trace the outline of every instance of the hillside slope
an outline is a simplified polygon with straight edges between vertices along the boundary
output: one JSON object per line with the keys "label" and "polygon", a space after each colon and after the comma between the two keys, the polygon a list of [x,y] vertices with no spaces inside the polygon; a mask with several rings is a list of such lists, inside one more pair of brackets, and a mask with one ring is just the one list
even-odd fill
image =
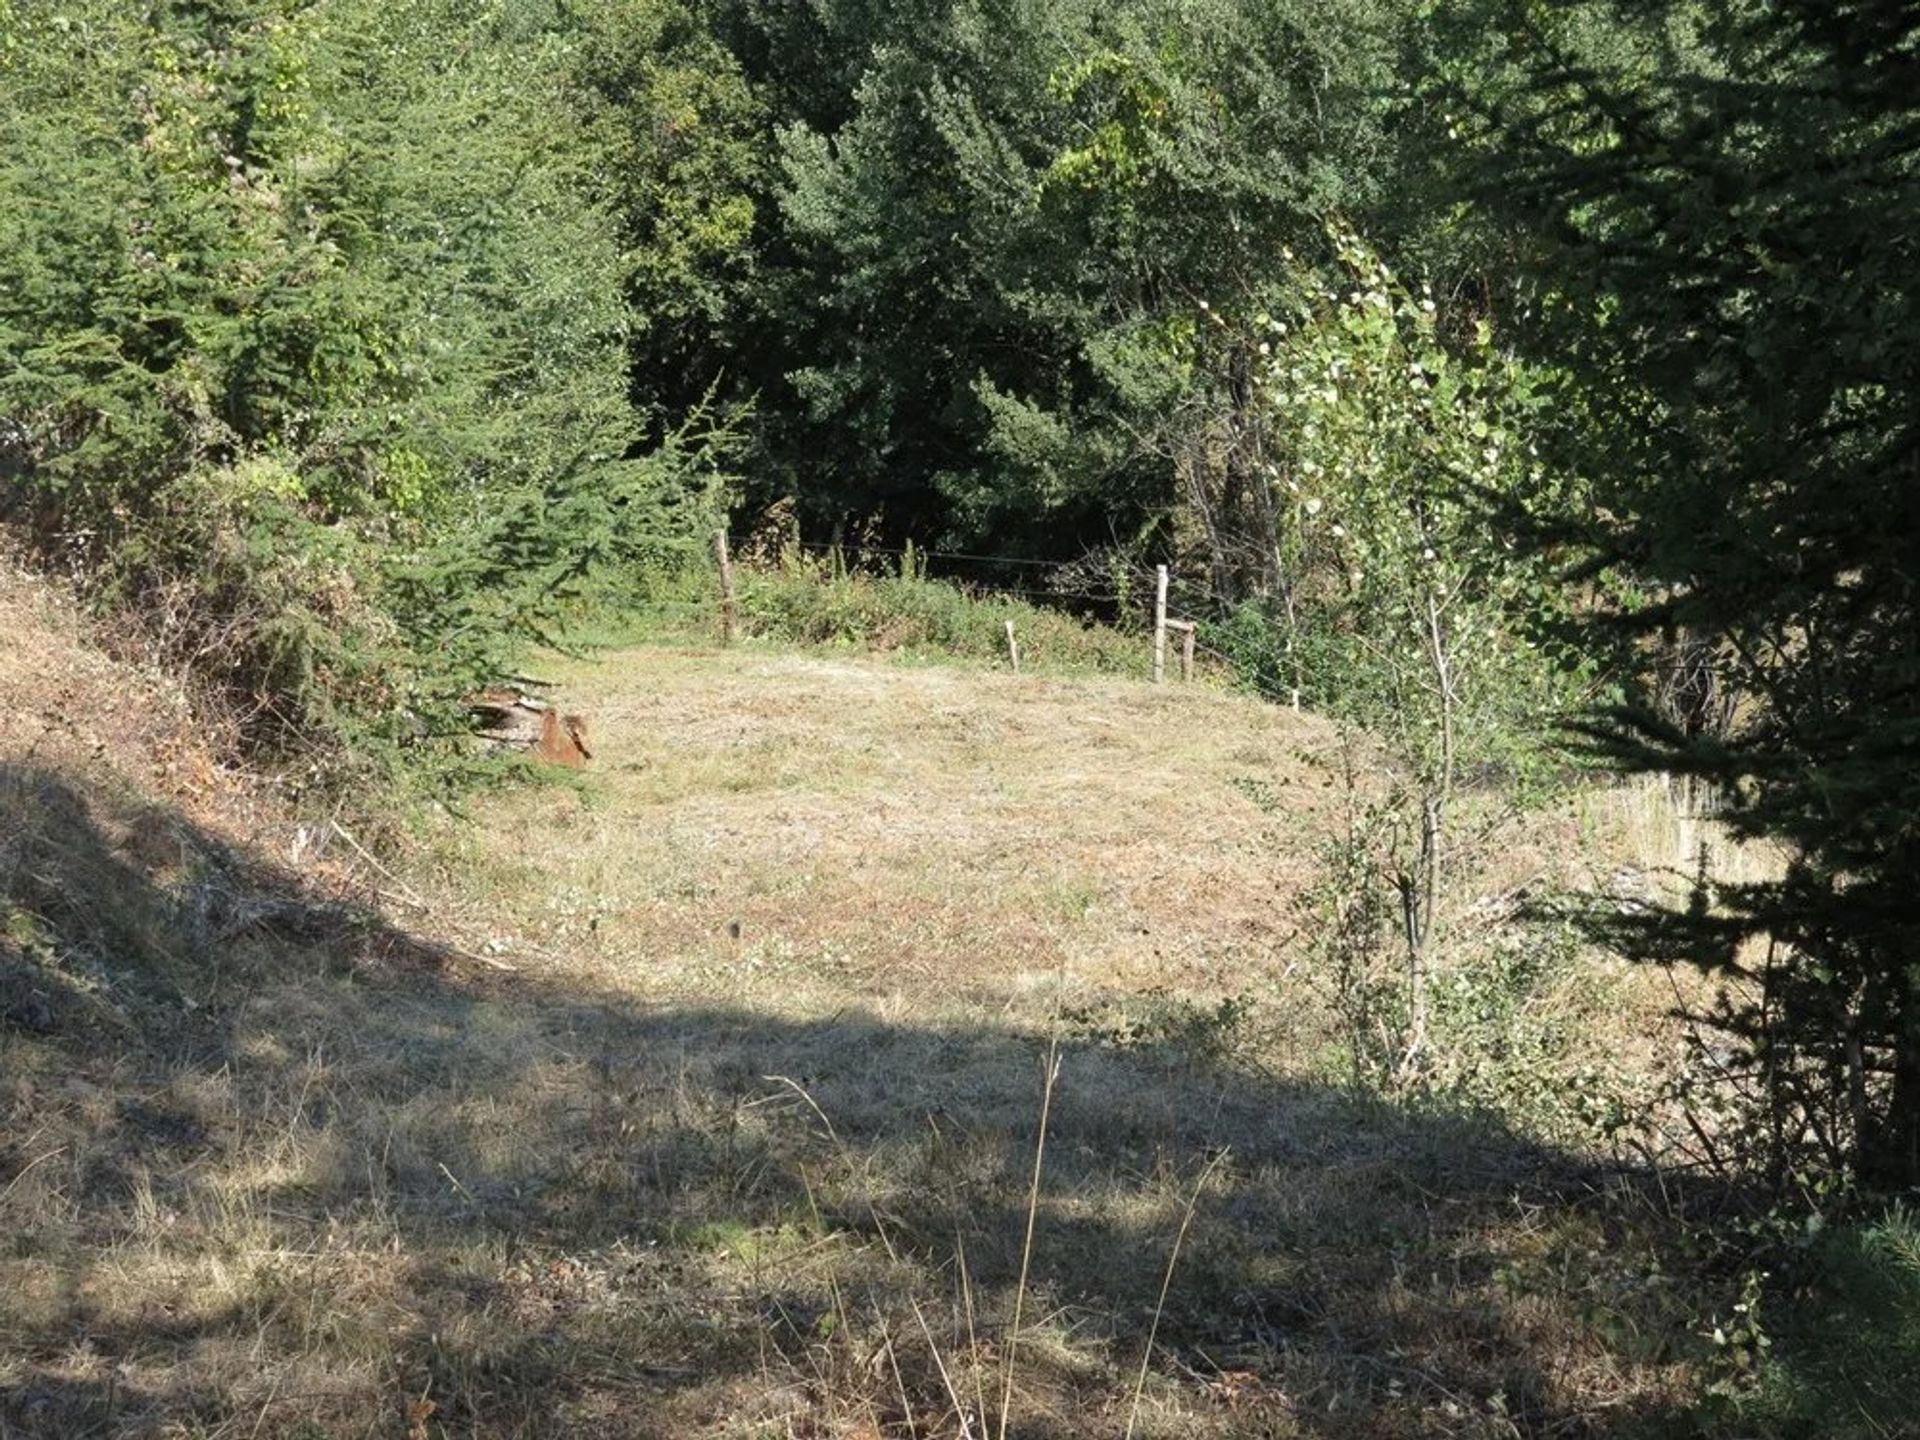
{"label": "hillside slope", "polygon": [[12,564],[0,550],[0,735],[0,756],[8,765],[38,764],[118,773],[143,793],[191,809],[213,802],[230,808],[248,787],[237,773],[220,774],[214,755],[219,747],[201,733],[188,694],[171,677],[111,658],[96,644],[70,597],[56,584]]}
{"label": "hillside slope", "polygon": [[[1687,1379],[1673,1352],[1587,1319],[1601,1305],[1648,1327],[1689,1323],[1643,1284],[1649,1242],[1590,1189],[1590,1165],[1496,1121],[1383,1107],[1338,1084],[1329,986],[1302,934],[1315,845],[1340,819],[1330,732],[1321,723],[1218,692],[770,654],[644,649],[560,668],[564,703],[591,716],[595,763],[581,781],[498,793],[411,855],[376,862],[330,826],[301,825],[215,762],[161,682],[88,651],[78,619],[10,578],[4,618],[37,652],[0,668],[0,901],[8,999],[0,1030],[0,1419],[17,1435],[478,1436],[979,1436],[1068,1437],[1615,1433],[1622,1416],[1666,1411]],[[1572,1014],[1625,996],[1618,976],[1536,999]],[[1551,824],[1500,857],[1512,877],[1533,873],[1556,840]]]}

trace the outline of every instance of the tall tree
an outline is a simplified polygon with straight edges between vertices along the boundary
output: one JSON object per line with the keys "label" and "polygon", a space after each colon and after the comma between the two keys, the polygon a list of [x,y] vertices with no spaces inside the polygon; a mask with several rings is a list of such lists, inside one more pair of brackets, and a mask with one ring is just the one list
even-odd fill
{"label": "tall tree", "polygon": [[460,694],[587,569],[684,534],[704,501],[674,452],[649,459],[629,398],[629,287],[639,288],[604,175],[617,151],[581,103],[587,37],[570,7],[543,0],[388,5],[378,0],[229,0],[145,6],[77,0],[63,7],[0,5],[0,506],[81,552],[171,626],[166,636],[282,738],[356,722],[396,737],[458,720]]}
{"label": "tall tree", "polygon": [[777,275],[774,459],[818,516],[882,514],[895,528],[1014,548],[1064,548],[1131,532],[1165,512],[1176,493],[1170,440],[1191,375],[1181,359],[1199,300],[1237,301],[1284,272],[1283,246],[1318,244],[1322,212],[1363,202],[1377,180],[1387,56],[1376,9],[1360,0],[1314,7],[1283,0],[921,0],[913,5],[821,5],[764,20],[781,41],[747,49],[749,72],[770,96],[799,96],[779,137],[783,170],[776,229],[765,252]]}
{"label": "tall tree", "polygon": [[[1453,8],[1450,100],[1482,183],[1478,196],[1528,235],[1543,283],[1539,332],[1580,379],[1568,435],[1600,489],[1582,536],[1627,597],[1589,631],[1591,643],[1621,639],[1643,673],[1637,699],[1595,718],[1589,734],[1620,765],[1697,776],[1723,793],[1736,834],[1781,844],[1790,858],[1779,879],[1718,887],[1691,910],[1616,927],[1642,955],[1712,964],[1743,981],[1721,1018],[1741,1038],[1770,1103],[1766,1135],[1783,1156],[1811,1147],[1871,1180],[1920,1184],[1920,583],[1920,12],[1899,0],[1775,0],[1720,8],[1623,0],[1554,7],[1493,0]],[[1654,703],[1660,679],[1646,663],[1683,635],[1710,647],[1725,725]]]}

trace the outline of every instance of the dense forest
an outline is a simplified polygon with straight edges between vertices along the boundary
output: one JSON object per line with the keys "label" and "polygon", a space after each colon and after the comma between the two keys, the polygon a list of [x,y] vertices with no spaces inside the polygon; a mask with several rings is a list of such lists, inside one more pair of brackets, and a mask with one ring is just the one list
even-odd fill
{"label": "dense forest", "polygon": [[1750,981],[1717,1019],[1740,1062],[1743,1154],[1781,1188],[1920,1186],[1920,76],[1920,13],[1898,0],[1446,0],[139,0],[0,0],[0,515],[18,539],[231,705],[255,751],[315,786],[413,767],[467,727],[466,698],[587,605],[618,605],[705,563],[717,527],[769,553],[830,547],[840,564],[907,551],[968,586],[1020,585],[1089,620],[1137,625],[1157,563],[1248,686],[1363,726],[1403,762],[1402,822],[1348,878],[1382,891],[1352,911],[1404,949],[1408,984],[1379,1073],[1417,1073],[1424,1041],[1423,970],[1456,800],[1472,786],[1548,784],[1569,765],[1668,774],[1711,788],[1731,833],[1784,848],[1777,876],[1697,886],[1676,908],[1600,906],[1581,921],[1628,954]]}

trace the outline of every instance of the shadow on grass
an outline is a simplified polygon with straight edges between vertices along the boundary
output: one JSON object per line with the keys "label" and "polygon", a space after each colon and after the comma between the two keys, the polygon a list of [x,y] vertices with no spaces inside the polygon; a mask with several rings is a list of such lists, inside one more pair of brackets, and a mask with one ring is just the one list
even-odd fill
{"label": "shadow on grass", "polygon": [[[0,1295],[0,1435],[403,1435],[410,1403],[422,1436],[981,1435],[994,1414],[1021,1263],[1046,1040],[1013,1028],[896,1023],[861,1013],[794,1019],[726,1003],[659,1006],[465,968],[457,956],[160,810],[48,770],[0,766]],[[1173,1239],[1198,1194],[1154,1345],[1139,1435],[1598,1435],[1683,1419],[1684,1348],[1700,1300],[1656,1260],[1679,1192],[1656,1224],[1627,1181],[1478,1119],[1400,1111],[1333,1088],[1068,1040],[1052,1101],[1009,1434],[1036,1440],[1122,1433]]]}

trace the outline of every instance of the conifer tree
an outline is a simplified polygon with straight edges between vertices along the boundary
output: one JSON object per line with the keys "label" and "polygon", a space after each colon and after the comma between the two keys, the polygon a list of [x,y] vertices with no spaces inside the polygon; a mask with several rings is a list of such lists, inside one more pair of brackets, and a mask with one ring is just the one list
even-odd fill
{"label": "conifer tree", "polygon": [[[1652,959],[1704,961],[1746,982],[1722,1019],[1740,1039],[1767,1104],[1762,1137],[1780,1160],[1808,1151],[1886,1185],[1920,1184],[1920,569],[1920,14],[1896,0],[1786,0],[1734,8],[1632,3],[1541,7],[1500,2],[1462,7],[1451,102],[1480,168],[1480,202],[1513,222],[1539,272],[1543,335],[1580,383],[1567,415],[1574,457],[1598,485],[1596,510],[1569,519],[1623,599],[1587,631],[1589,646],[1612,645],[1641,681],[1634,699],[1593,719],[1588,736],[1620,766],[1696,776],[1724,795],[1735,834],[1784,846],[1790,861],[1779,879],[1702,889],[1692,910],[1615,924],[1622,941]],[[1713,706],[1660,706],[1660,663],[1681,636],[1712,659]]]}
{"label": "conifer tree", "polygon": [[287,740],[349,729],[393,739],[459,726],[460,698],[594,570],[682,553],[714,513],[689,429],[670,416],[649,441],[630,398],[631,304],[643,258],[625,243],[612,171],[639,158],[588,105],[596,31],[552,0],[390,5],[381,0],[247,1],[132,7],[106,0],[0,10],[0,508],[73,554],[156,619],[162,639],[237,696],[266,732]]}
{"label": "conifer tree", "polygon": [[1376,188],[1389,67],[1380,7],[1353,0],[1330,6],[1212,0],[1043,0],[1008,6],[960,0],[837,6],[723,22],[764,42],[743,48],[753,78],[797,117],[781,130],[777,225],[765,247],[774,312],[762,338],[780,362],[768,384],[771,458],[819,519],[880,517],[895,529],[1014,549],[1055,549],[1128,536],[1163,517],[1176,495],[1158,429],[1176,419],[1196,378],[1181,371],[1200,300],[1237,305],[1288,271],[1282,247],[1319,244],[1325,211],[1366,204]]}

